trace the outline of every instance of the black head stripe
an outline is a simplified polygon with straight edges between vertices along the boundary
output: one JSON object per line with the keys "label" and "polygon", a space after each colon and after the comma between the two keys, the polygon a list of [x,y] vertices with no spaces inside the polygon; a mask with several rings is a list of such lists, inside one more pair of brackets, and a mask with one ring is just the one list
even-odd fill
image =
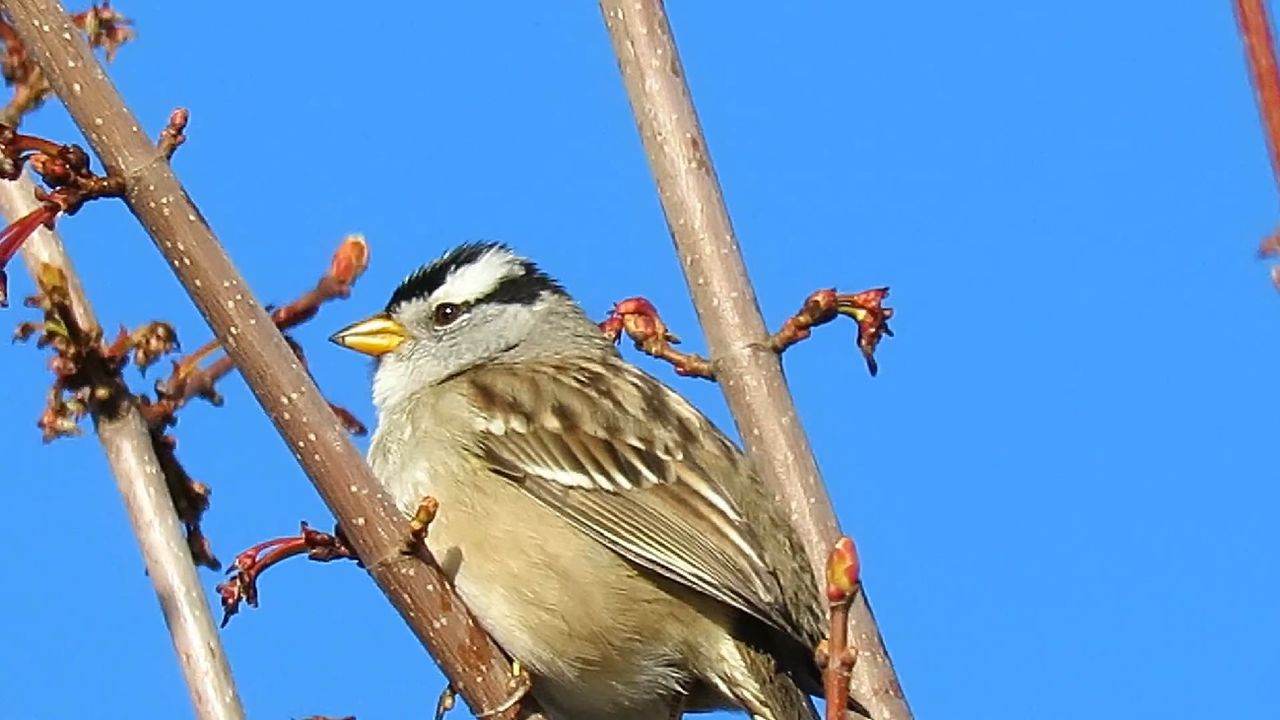
{"label": "black head stripe", "polygon": [[562,286],[533,263],[527,260],[522,260],[523,274],[506,278],[486,296],[477,300],[478,303],[533,304],[543,292],[561,295],[567,295]]}
{"label": "black head stripe", "polygon": [[466,243],[455,248],[411,274],[395,290],[387,304],[386,311],[390,313],[408,301],[428,297],[442,286],[449,276],[456,268],[475,262],[487,252],[501,246],[497,243]]}
{"label": "black head stripe", "polygon": [[[458,246],[439,258],[424,266],[405,279],[392,295],[385,308],[387,313],[392,313],[407,302],[428,297],[439,289],[456,269],[476,262],[488,252],[496,250],[511,251],[507,245],[497,242],[472,242]],[[533,303],[543,291],[564,295],[565,291],[557,282],[528,260],[521,260],[524,272],[504,280],[483,298],[477,298],[475,302],[521,303],[526,304]]]}

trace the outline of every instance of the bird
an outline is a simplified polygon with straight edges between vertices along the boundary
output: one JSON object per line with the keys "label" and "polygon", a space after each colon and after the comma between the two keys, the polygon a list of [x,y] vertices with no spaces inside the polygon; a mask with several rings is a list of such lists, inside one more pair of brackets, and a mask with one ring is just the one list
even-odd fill
{"label": "bird", "polygon": [[825,635],[826,616],[805,549],[784,511],[736,445],[690,402],[659,380],[627,360],[558,281],[506,243],[484,241],[459,244],[405,277],[382,310],[333,334],[331,341],[373,358],[372,393],[378,421],[366,456],[374,475],[408,517],[430,496],[439,505],[424,542],[482,628],[529,674],[530,691],[550,720],[666,720],[690,712],[739,709],[757,720],[817,720],[812,697],[823,693],[814,651]]}

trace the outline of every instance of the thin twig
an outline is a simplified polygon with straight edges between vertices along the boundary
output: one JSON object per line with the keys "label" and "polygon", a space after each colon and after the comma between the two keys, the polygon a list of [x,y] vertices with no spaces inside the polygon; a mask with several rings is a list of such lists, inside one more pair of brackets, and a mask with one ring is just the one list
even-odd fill
{"label": "thin twig", "polygon": [[[839,294],[833,289],[820,290],[811,294],[797,312],[786,320],[780,329],[769,337],[768,347],[778,355],[811,336],[812,328],[828,323],[842,315],[850,316],[858,323],[858,342],[871,376],[879,372],[874,352],[882,337],[893,335],[887,323],[894,311],[882,305],[889,288],[878,288],[853,294]],[[669,329],[651,302],[642,297],[632,297],[616,303],[608,316],[600,325],[602,331],[616,343],[626,334],[641,351],[671,364],[679,375],[714,380],[716,376],[711,362],[702,356],[677,350],[673,346],[681,341]]]}
{"label": "thin twig", "polygon": [[[174,362],[171,376],[155,384],[156,400],[142,406],[143,415],[153,427],[162,427],[172,423],[178,411],[194,398],[201,398],[219,406],[223,400],[216,390],[216,383],[236,368],[230,357],[222,357],[202,368],[202,362],[223,348],[218,341],[212,340],[183,358]],[[315,318],[321,306],[330,301],[349,297],[355,282],[367,267],[369,259],[369,246],[362,235],[352,234],[345,237],[333,255],[329,267],[313,288],[286,304],[271,311],[271,319],[282,332]],[[349,410],[330,402],[330,407],[350,433],[363,436],[368,430]],[[289,344],[299,362],[306,368],[306,360],[302,347],[289,339]]]}
{"label": "thin twig", "polygon": [[[134,128],[141,127],[68,17],[49,0],[3,0],[2,4],[30,53],[109,172],[126,181],[125,199],[242,373],[252,391],[324,499],[373,577],[476,714],[501,706],[509,697],[510,664],[490,638],[480,629],[451,588],[446,576],[433,564],[401,554],[405,520],[390,497],[384,493],[314,383],[228,256],[160,152]],[[511,715],[532,705],[528,699],[512,709]]]}
{"label": "thin twig", "polygon": [[854,600],[860,589],[860,564],[855,545],[850,537],[845,536],[839,539],[827,558],[825,595],[830,608],[830,636],[825,650],[820,653],[819,664],[824,670],[824,690],[826,702],[826,717],[830,720],[844,720],[850,692],[850,677],[857,660],[857,647],[852,647],[848,637],[849,611]]}
{"label": "thin twig", "polygon": [[[96,430],[123,499],[151,581],[168,624],[176,654],[190,690],[197,717],[203,720],[237,720],[245,717],[221,642],[165,482],[165,475],[155,455],[146,425],[135,406],[125,405],[120,416],[96,418]],[[22,249],[23,260],[34,278],[45,263],[59,268],[64,274],[77,322],[84,328],[99,327],[86,296],[58,235],[41,227],[29,239]],[[0,213],[10,219],[23,216],[36,206],[35,184],[24,174],[17,182],[0,182]]]}
{"label": "thin twig", "polygon": [[[714,370],[752,462],[787,508],[808,553],[817,592],[824,574],[823,559],[840,534],[835,514],[774,352],[739,249],[661,0],[601,0],[600,4],[665,213],[712,356]],[[851,635],[860,655],[853,671],[852,695],[878,720],[904,720],[912,716],[863,591],[851,609]]]}
{"label": "thin twig", "polygon": [[239,553],[228,572],[230,578],[217,586],[224,613],[221,624],[224,628],[231,618],[238,613],[243,601],[256,608],[259,602],[258,581],[262,573],[271,567],[291,557],[306,554],[311,561],[324,562],[342,559],[359,561],[358,555],[349,545],[340,528],[335,528],[335,533],[325,533],[313,529],[303,520],[298,535],[278,538],[258,543]]}

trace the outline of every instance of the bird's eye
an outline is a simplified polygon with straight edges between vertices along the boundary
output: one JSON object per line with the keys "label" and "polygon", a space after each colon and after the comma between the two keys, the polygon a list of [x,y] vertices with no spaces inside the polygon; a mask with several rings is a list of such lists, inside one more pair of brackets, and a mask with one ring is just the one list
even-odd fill
{"label": "bird's eye", "polygon": [[462,314],[463,310],[462,306],[452,303],[441,303],[433,309],[433,322],[436,327],[443,327],[449,325],[458,319]]}

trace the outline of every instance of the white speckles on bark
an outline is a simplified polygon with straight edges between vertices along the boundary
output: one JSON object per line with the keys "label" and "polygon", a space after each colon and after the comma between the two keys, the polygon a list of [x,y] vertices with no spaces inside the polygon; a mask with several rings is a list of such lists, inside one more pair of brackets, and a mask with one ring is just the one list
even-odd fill
{"label": "white speckles on bark", "polygon": [[[622,10],[623,0],[600,0],[636,121],[659,191],[660,200],[698,312],[720,383],[752,460],[775,494],[782,497],[804,543],[816,580],[823,575],[823,562],[839,530],[806,436],[801,429],[776,356],[761,350],[768,335],[750,282],[687,86],[661,0],[626,0],[626,14]],[[898,685],[891,663],[868,660],[854,666],[854,694],[879,720],[906,720],[912,717],[907,705],[882,689]],[[885,655],[863,592],[852,610],[854,628],[866,631],[866,645],[880,656]]]}
{"label": "white speckles on bark", "polygon": [[[55,3],[44,0],[5,0],[4,5],[32,56],[107,169],[130,178],[126,201],[149,231],[238,367],[271,418],[362,556],[372,559],[368,571],[434,656],[446,661],[446,673],[460,686],[473,707],[492,707],[506,697],[509,670],[501,653],[472,620],[435,567],[402,560],[398,550],[403,516],[389,499],[376,493],[376,481],[358,451],[334,425],[334,416],[291,351],[246,289],[239,307],[226,308],[227,289],[243,285],[238,272],[166,163],[154,162],[157,152],[85,43],[39,32],[45,25],[76,35]],[[197,690],[199,678],[191,678],[197,718],[225,720],[244,716],[238,707],[234,715],[207,710],[208,700],[225,694]],[[204,642],[178,649],[182,661],[199,654]],[[433,631],[425,619],[435,616],[446,618],[447,631]],[[316,434],[315,447],[305,448],[308,429]],[[245,342],[237,344],[229,328],[235,324]],[[188,223],[177,223],[163,212],[187,216]],[[172,239],[183,238],[185,249],[174,253]],[[365,491],[354,495],[344,490],[353,483]],[[416,578],[397,570],[412,565]],[[281,410],[287,405],[294,414],[288,420]],[[302,434],[303,450],[294,446]]]}

